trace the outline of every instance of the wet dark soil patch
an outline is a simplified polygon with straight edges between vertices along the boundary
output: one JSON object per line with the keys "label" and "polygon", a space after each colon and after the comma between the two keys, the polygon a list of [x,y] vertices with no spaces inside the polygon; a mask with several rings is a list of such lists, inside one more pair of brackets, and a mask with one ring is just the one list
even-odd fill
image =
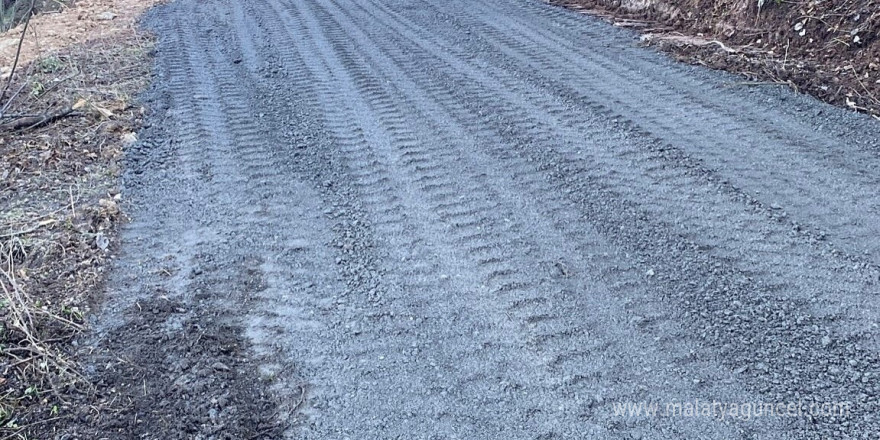
{"label": "wet dark soil patch", "polygon": [[276,402],[264,393],[256,372],[247,362],[240,329],[220,319],[204,307],[193,308],[184,303],[160,298],[136,305],[129,311],[127,323],[103,336],[103,341],[91,359],[89,375],[93,377],[97,391],[96,396],[88,396],[89,405],[78,405],[77,423],[65,427],[68,438],[100,438],[113,435],[119,438],[166,439],[212,438],[219,439],[237,439],[280,438],[280,428],[275,421]]}

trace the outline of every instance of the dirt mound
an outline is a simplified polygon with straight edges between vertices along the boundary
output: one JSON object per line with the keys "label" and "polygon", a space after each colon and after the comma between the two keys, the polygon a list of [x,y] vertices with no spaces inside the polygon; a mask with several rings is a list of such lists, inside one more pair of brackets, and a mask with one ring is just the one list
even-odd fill
{"label": "dirt mound", "polygon": [[[659,0],[553,0],[557,4],[581,9],[588,8],[611,12],[621,25],[648,28],[661,34],[680,33],[717,40],[725,45],[693,45],[678,39],[655,38],[683,59],[712,67],[736,71],[757,79],[788,83],[827,101],[880,116],[880,2],[873,0],[822,1],[818,0],[783,2],[772,0],[691,0],[679,2]],[[639,23],[631,20],[648,20]]]}

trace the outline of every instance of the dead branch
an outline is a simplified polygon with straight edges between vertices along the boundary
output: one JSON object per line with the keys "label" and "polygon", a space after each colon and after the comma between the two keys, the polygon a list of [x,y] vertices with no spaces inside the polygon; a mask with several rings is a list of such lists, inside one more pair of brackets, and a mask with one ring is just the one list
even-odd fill
{"label": "dead branch", "polygon": [[11,232],[0,235],[0,239],[18,236],[27,234],[35,231],[41,227],[57,222],[53,219],[49,220],[40,222],[36,224],[29,228],[18,231]]}
{"label": "dead branch", "polygon": [[35,116],[21,118],[12,122],[0,125],[0,131],[14,131],[34,129],[66,117],[78,116],[82,116],[82,113],[74,111],[73,107],[51,112],[47,112],[43,114]]}
{"label": "dead branch", "polygon": [[747,87],[770,86],[774,86],[779,85],[790,86],[790,81],[738,81],[740,82],[725,83],[722,87]]}

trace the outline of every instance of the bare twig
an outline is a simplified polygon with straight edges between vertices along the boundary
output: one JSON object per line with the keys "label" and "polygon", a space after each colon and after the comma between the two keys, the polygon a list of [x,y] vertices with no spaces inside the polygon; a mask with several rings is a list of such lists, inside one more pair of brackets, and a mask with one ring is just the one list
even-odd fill
{"label": "bare twig", "polygon": [[10,440],[18,436],[22,433],[28,428],[40,425],[53,421],[69,418],[70,416],[66,415],[64,416],[60,416],[39,420],[35,422],[19,427],[19,429],[11,434],[8,435],[0,440]]}
{"label": "bare twig", "polygon": [[49,92],[53,90],[58,87],[61,83],[65,82],[77,76],[79,73],[74,73],[68,76],[57,80],[51,85],[42,91],[40,95],[36,100],[41,100],[44,96],[49,96]]}
{"label": "bare twig", "polygon": [[304,403],[305,403],[306,397],[307,388],[305,384],[300,384],[299,386],[301,391],[300,396],[297,402],[290,412],[293,413],[297,412]]}
{"label": "bare twig", "polygon": [[21,35],[18,44],[14,61],[5,86],[2,92],[0,92],[0,101],[4,98],[11,84],[18,64],[23,43],[31,17],[32,17],[36,0],[31,0],[31,1],[26,17]]}
{"label": "bare twig", "polygon": [[790,46],[791,41],[788,38],[786,46],[785,53],[782,63],[782,69],[785,70],[785,67],[788,59]]}
{"label": "bare twig", "polygon": [[12,114],[6,115],[0,114],[0,119],[16,119],[27,118],[38,117],[41,115],[39,114]]}
{"label": "bare twig", "polygon": [[35,231],[41,227],[57,222],[53,219],[49,219],[51,220],[42,221],[31,227],[23,230],[12,232],[7,233],[0,235],[0,239],[12,237],[27,234]]}
{"label": "bare twig", "polygon": [[73,188],[72,186],[68,188],[70,204],[71,214],[71,219],[76,219],[76,211],[74,198],[73,193]]}
{"label": "bare twig", "polygon": [[857,70],[852,66],[846,66],[853,72],[853,76],[862,88],[875,104],[880,104],[880,100],[877,99],[873,94],[865,85],[862,81]]}
{"label": "bare twig", "polygon": [[6,300],[6,305],[9,315],[9,323],[23,338],[23,342],[27,343],[26,349],[34,355],[30,358],[23,358],[24,362],[38,358],[43,359],[52,365],[59,371],[64,371],[79,376],[68,360],[64,359],[62,355],[53,351],[45,341],[39,339],[34,333],[36,326],[33,313],[37,313],[57,322],[61,323],[74,330],[81,331],[84,327],[67,319],[42,309],[33,307],[30,299],[20,286],[15,278],[11,256],[7,258],[8,268],[0,268],[0,287]]}
{"label": "bare twig", "polygon": [[724,84],[725,87],[733,87],[740,86],[744,87],[755,86],[781,85],[791,85],[786,81],[738,81],[740,82],[735,82]]}
{"label": "bare twig", "polygon": [[0,125],[0,131],[9,131],[28,130],[33,129],[66,117],[75,116],[81,116],[82,113],[74,111],[71,107],[53,112],[49,112],[33,117],[26,117],[6,124]]}
{"label": "bare twig", "polygon": [[20,87],[16,91],[7,101],[4,105],[2,109],[0,109],[0,117],[6,117],[5,113],[17,97],[23,90],[28,84],[28,81],[24,81]]}
{"label": "bare twig", "polygon": [[712,40],[707,43],[711,44],[715,44],[719,46],[722,50],[728,53],[736,53],[739,51],[737,50],[729,47],[722,42],[718,40]]}

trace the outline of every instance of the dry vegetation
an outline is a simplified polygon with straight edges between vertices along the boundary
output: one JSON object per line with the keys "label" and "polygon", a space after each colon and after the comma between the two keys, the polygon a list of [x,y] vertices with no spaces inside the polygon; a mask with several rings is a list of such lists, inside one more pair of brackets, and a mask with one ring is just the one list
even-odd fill
{"label": "dry vegetation", "polygon": [[[114,246],[115,227],[122,218],[119,208],[121,199],[117,186],[124,146],[136,140],[134,133],[145,110],[133,98],[148,82],[152,41],[137,34],[133,29],[135,13],[120,10],[127,2],[105,2],[95,10],[74,9],[33,19],[25,36],[21,60],[0,103],[0,297],[0,438],[25,438],[45,423],[67,417],[73,397],[89,391],[89,383],[79,374],[74,360],[75,336],[85,328],[85,319],[99,289]],[[99,32],[96,39],[87,33],[47,37],[45,29],[61,22],[82,22],[82,14],[99,14],[113,7],[114,21],[127,13],[131,18],[128,23],[114,22],[115,32]],[[14,61],[6,45],[0,52],[4,86]],[[21,36],[24,25],[0,36],[0,42]],[[131,1],[132,7],[141,12],[148,2]]]}
{"label": "dry vegetation", "polygon": [[783,83],[832,103],[880,117],[880,2],[873,0],[822,1],[818,0],[696,0],[677,1],[658,0],[550,0],[555,3],[603,15],[620,25],[637,28],[646,32],[644,39],[672,52],[685,61],[738,72],[764,84]]}

